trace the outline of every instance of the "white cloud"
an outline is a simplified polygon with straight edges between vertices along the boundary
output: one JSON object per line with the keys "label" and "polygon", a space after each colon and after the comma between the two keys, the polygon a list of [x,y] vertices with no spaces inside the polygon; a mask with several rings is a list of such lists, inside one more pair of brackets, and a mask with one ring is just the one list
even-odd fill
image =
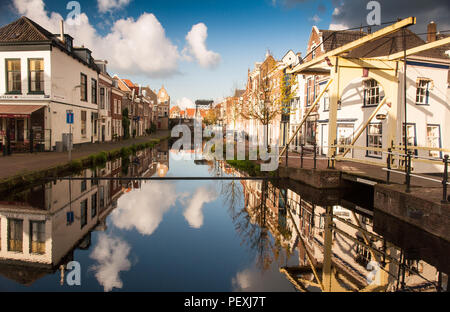
{"label": "white cloud", "polygon": [[186,37],[187,45],[183,50],[183,54],[187,60],[195,59],[199,65],[205,68],[212,68],[217,66],[221,60],[221,56],[217,53],[207,49],[206,45],[207,33],[207,26],[203,23],[199,23],[192,26]]}
{"label": "white cloud", "polygon": [[161,181],[156,183],[143,183],[140,189],[136,189],[131,192],[125,194],[118,199],[118,209],[114,210],[111,215],[111,219],[114,225],[121,229],[129,230],[134,228],[143,235],[150,235],[156,230],[163,218],[163,216],[176,202],[178,196],[175,188],[174,184]]}
{"label": "white cloud", "polygon": [[187,108],[195,108],[195,103],[191,100],[189,98],[183,97],[182,99],[178,99],[175,104],[183,110]]}
{"label": "white cloud", "polygon": [[99,263],[91,268],[96,271],[95,275],[99,283],[104,287],[104,291],[108,292],[115,288],[123,288],[123,283],[118,274],[122,271],[128,271],[131,266],[128,256],[131,248],[126,242],[118,238],[109,237],[104,233],[100,233],[97,244],[90,255],[90,257]]}
{"label": "white cloud", "polygon": [[[136,19],[130,18],[122,18],[114,22],[109,33],[104,36],[99,35],[94,27],[90,24],[89,19],[85,13],[81,13],[78,19],[79,23],[71,23],[69,15],[65,21],[65,32],[70,34],[74,39],[75,45],[83,45],[93,51],[93,57],[99,59],[107,59],[109,63],[109,70],[125,75],[151,75],[155,78],[166,77],[178,73],[178,63],[181,58],[178,47],[166,36],[165,30],[154,14],[145,12]],[[53,33],[59,33],[59,21],[64,18],[59,14],[47,11],[43,0],[13,0],[14,6],[18,13],[28,17]],[[220,58],[218,54],[207,50],[205,44],[207,27],[203,24],[196,24],[187,36],[189,44],[185,51],[190,52],[200,65],[206,67],[212,66],[217,63]],[[123,5],[130,0],[99,0],[103,9],[114,8],[114,4]]]}
{"label": "white cloud", "polygon": [[315,15],[311,18],[309,19],[312,21],[317,24],[318,23],[323,20],[316,14],[317,15]]}
{"label": "white cloud", "polygon": [[329,30],[344,30],[350,28],[347,25],[343,24],[330,24],[329,26]]}
{"label": "white cloud", "polygon": [[338,7],[336,7],[333,12],[332,15],[335,16],[339,15],[340,13],[340,11]]}
{"label": "white cloud", "polygon": [[130,2],[130,0],[97,0],[97,2],[99,10],[100,13],[104,13],[123,8],[129,4]]}
{"label": "white cloud", "polygon": [[214,201],[218,196],[216,191],[212,188],[201,187],[196,190],[193,196],[189,201],[188,205],[183,214],[186,220],[192,228],[200,228],[203,224],[203,214],[202,209],[204,204]]}

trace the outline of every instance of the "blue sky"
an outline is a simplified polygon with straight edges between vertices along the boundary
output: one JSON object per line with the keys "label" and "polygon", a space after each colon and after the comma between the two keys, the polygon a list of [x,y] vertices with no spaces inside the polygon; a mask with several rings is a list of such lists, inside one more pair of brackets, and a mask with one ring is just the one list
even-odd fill
{"label": "blue sky", "polygon": [[[201,23],[206,24],[208,35],[206,42],[207,49],[220,54],[220,62],[215,68],[203,68],[195,62],[180,60],[177,73],[164,78],[157,78],[150,73],[128,74],[124,76],[155,89],[164,84],[172,98],[172,102],[185,97],[194,101],[201,98],[210,98],[214,99],[230,95],[235,87],[244,88],[248,69],[253,67],[254,62],[263,60],[266,50],[270,49],[275,57],[280,58],[290,49],[303,52],[313,23],[312,17],[317,14],[322,20],[318,25],[328,29],[333,6],[325,1],[310,1],[291,7],[282,3],[275,3],[270,0],[223,1],[205,0],[186,0],[182,1],[168,0],[155,0],[151,1],[131,0],[129,4],[112,12],[100,13],[96,1],[78,1],[81,5],[81,12],[87,15],[91,24],[101,36],[109,33],[115,20],[131,17],[136,20],[144,12],[153,13],[164,28],[166,36],[181,51],[186,43],[186,35],[194,24]],[[47,13],[56,12],[65,17],[69,11],[65,8],[67,1],[46,0],[45,9]],[[11,0],[7,10],[1,10],[0,23],[5,24],[14,20],[21,15]],[[324,7],[326,11],[318,11],[319,4]],[[110,69],[110,74],[121,73]],[[90,47],[96,57],[95,48]]]}
{"label": "blue sky", "polygon": [[[83,27],[67,28],[67,32],[81,39],[92,50],[95,58],[108,58],[110,75],[117,74],[157,90],[163,83],[171,96],[173,103],[183,98],[193,100],[207,98],[216,99],[231,95],[234,88],[244,88],[248,69],[253,67],[255,62],[262,61],[268,48],[278,60],[290,49],[304,53],[312,25],[327,29],[332,23],[351,27],[366,24],[366,1],[362,0],[211,0],[98,0],[94,1],[80,0],[81,13],[86,16]],[[58,32],[57,18],[51,14],[58,13],[65,19],[69,11],[65,9],[68,1],[52,0],[3,0],[0,12],[0,24],[6,24],[25,14],[51,31]],[[381,21],[392,20],[393,16],[404,17],[414,14],[442,15],[442,20],[446,22],[449,10],[446,0],[429,0],[434,13],[428,13],[423,6],[423,1],[404,0],[396,1],[381,0],[384,9]],[[192,42],[197,42],[201,50],[198,55],[190,49],[185,36],[192,30],[194,34]],[[207,29],[206,42],[201,40],[202,28],[198,27],[194,30],[193,26],[203,22],[203,31]],[[108,37],[111,33],[121,38],[121,49],[117,48],[116,42]],[[132,53],[127,50],[131,43],[136,46],[136,51]],[[114,32],[114,26],[120,19],[123,23]],[[109,9],[99,10],[102,4],[109,5]],[[146,19],[138,23],[139,18],[145,15]],[[136,36],[128,36],[131,29]],[[408,7],[398,2],[408,2]],[[152,31],[146,29],[156,29],[154,36]],[[434,19],[440,21],[440,15]],[[439,12],[439,5],[444,6]]]}

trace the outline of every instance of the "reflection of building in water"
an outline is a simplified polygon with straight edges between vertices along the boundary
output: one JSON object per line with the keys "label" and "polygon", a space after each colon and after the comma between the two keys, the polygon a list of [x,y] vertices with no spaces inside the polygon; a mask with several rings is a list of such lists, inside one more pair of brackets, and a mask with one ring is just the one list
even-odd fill
{"label": "reflection of building in water", "polygon": [[[299,258],[297,264],[287,266],[280,260],[280,270],[298,290],[305,291],[393,291],[397,290],[414,291],[434,291],[447,289],[448,267],[444,261],[425,261],[423,256],[414,254],[411,250],[400,248],[374,230],[373,213],[364,209],[354,211],[340,206],[338,200],[333,204],[322,206],[305,199],[311,197],[311,194],[302,194],[301,188],[277,187],[269,181],[247,181],[242,181],[244,193],[246,211],[252,223],[261,224],[269,229],[278,246],[285,250],[286,256]],[[448,250],[448,243],[439,240],[440,250]],[[273,248],[272,258],[280,257],[280,251]],[[448,257],[435,251],[434,257]],[[408,235],[409,231],[405,230],[401,235]]]}
{"label": "reflection of building in water", "polygon": [[[75,247],[87,248],[90,243],[90,232],[104,219],[111,209],[109,181],[89,179],[101,174],[101,170],[109,176],[110,171],[109,164],[103,169],[95,172],[88,169],[84,170],[80,176],[86,178],[82,180],[66,180],[50,182],[19,193],[7,196],[0,203],[0,235],[1,239],[0,250],[0,267],[6,265],[8,270],[7,277],[17,280],[26,284],[33,281],[35,268],[52,271],[56,269],[58,264],[68,261],[73,257],[72,253]],[[20,275],[29,273],[30,280],[21,279]],[[0,268],[0,274],[6,272]],[[14,268],[22,268],[15,271]]]}
{"label": "reflection of building in water", "polygon": [[[0,194],[0,274],[23,284],[30,284],[45,275],[54,273],[60,265],[72,260],[74,248],[87,249],[90,245],[90,232],[94,230],[106,230],[106,217],[116,206],[117,200],[126,190],[140,187],[140,181],[131,180],[97,179],[92,178],[131,176],[151,176],[155,174],[159,163],[154,149],[147,149],[130,156],[131,162],[125,175],[122,169],[122,158],[107,162],[103,168],[93,170],[85,169],[75,178],[85,178],[74,180],[66,179],[47,183],[13,194]],[[164,160],[167,165],[168,167],[168,160]]]}

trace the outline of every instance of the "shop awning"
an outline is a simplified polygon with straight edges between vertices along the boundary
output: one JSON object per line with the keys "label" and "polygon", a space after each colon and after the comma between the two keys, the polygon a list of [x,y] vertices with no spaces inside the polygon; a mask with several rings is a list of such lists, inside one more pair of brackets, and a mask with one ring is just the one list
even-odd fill
{"label": "shop awning", "polygon": [[29,118],[32,113],[38,110],[44,106],[42,105],[0,105],[0,117],[9,118]]}

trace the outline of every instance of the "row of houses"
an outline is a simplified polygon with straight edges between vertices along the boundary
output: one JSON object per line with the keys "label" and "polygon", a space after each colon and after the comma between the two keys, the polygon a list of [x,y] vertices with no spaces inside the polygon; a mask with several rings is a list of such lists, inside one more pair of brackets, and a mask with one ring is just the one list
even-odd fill
{"label": "row of houses", "polygon": [[[152,128],[167,129],[170,98],[164,86],[158,91],[152,89],[148,86],[142,86],[117,75],[111,76],[107,70],[108,61],[94,59],[91,49],[83,46],[79,47],[73,45],[74,38],[64,32],[64,26],[62,20],[59,34],[53,34],[25,16],[0,28],[0,71],[5,74],[0,75],[0,148],[3,149],[8,142],[13,149],[20,150],[30,147],[30,141],[35,143],[35,150],[54,150],[72,134],[72,143],[76,145],[80,144],[111,141],[130,136],[140,136],[150,132]],[[69,125],[66,120],[68,112],[73,114],[73,125]],[[123,118],[128,119],[128,127],[123,125]]]}
{"label": "row of houses", "polygon": [[[383,75],[384,68],[362,65],[360,72],[350,81],[344,81],[338,99],[336,142],[329,142],[330,114],[330,92],[327,88],[335,70],[349,66],[333,64],[327,57],[311,68],[292,74],[296,68],[329,52],[367,36],[371,32],[348,30],[337,31],[321,30],[314,26],[311,32],[304,57],[290,49],[279,61],[268,51],[263,62],[257,62],[252,70],[248,70],[247,82],[245,90],[236,90],[235,94],[217,104],[220,108],[221,118],[229,129],[244,131],[249,135],[255,135],[258,126],[267,124],[268,143],[284,147],[288,141],[296,132],[305,116],[309,113],[299,132],[289,144],[289,149],[299,151],[302,146],[317,146],[318,152],[328,156],[331,144],[348,145],[352,143],[360,148],[353,149],[344,157],[376,163],[386,163],[386,154],[381,151],[396,145],[402,146],[406,140],[408,146],[418,147],[412,151],[416,156],[440,159],[445,155],[444,147],[450,147],[450,128],[446,122],[450,116],[449,102],[450,98],[449,74],[450,62],[450,46],[447,45],[408,55],[405,67],[402,62],[397,62],[397,68],[390,68],[395,89],[383,83],[388,78]],[[369,64],[371,60],[377,61],[400,52],[442,39],[446,37],[438,32],[436,23],[431,22],[428,26],[426,41],[409,29],[400,29],[379,39],[367,42],[340,57],[345,61],[359,59]],[[264,116],[248,113],[249,109],[268,102],[288,102],[277,106],[278,112],[274,115],[268,108],[269,121],[265,123]],[[415,164],[414,171],[431,172],[438,168],[429,164]],[[337,148],[337,155],[345,153],[346,148]],[[404,103],[404,92],[405,88],[407,101],[406,110]],[[322,92],[321,99],[314,103]],[[370,118],[375,112],[377,118]],[[283,86],[289,85],[289,91]],[[395,107],[395,112],[389,109]],[[370,120],[366,127],[366,120]]]}

